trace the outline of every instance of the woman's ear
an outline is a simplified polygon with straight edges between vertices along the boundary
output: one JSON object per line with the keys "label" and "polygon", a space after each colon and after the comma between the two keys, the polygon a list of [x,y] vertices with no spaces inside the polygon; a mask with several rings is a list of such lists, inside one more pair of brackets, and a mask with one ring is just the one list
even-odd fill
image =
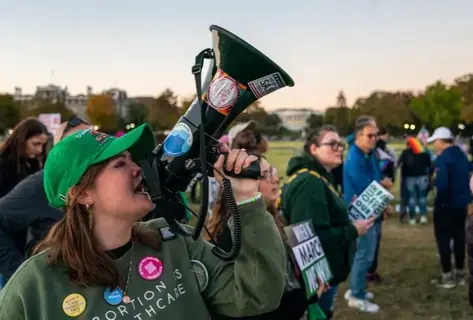
{"label": "woman's ear", "polygon": [[317,149],[317,147],[315,143],[314,143],[312,144],[311,144],[309,149],[311,154],[314,155],[316,153]]}
{"label": "woman's ear", "polygon": [[77,204],[78,203],[82,205],[86,205],[86,204],[90,205],[93,203],[91,194],[89,190],[82,190],[80,193],[79,190],[76,188],[78,187],[74,187],[70,189],[69,193],[69,197],[74,198],[72,197],[76,197]]}

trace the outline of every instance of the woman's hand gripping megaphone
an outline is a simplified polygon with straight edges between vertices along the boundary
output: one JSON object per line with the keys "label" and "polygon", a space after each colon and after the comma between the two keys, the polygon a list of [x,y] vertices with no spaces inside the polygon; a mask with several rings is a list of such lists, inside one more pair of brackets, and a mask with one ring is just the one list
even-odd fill
{"label": "woman's hand gripping megaphone", "polygon": [[258,158],[253,155],[248,155],[245,149],[234,149],[230,151],[226,144],[221,143],[218,148],[220,153],[218,159],[214,165],[215,170],[214,175],[218,183],[222,185],[223,181],[222,173],[230,180],[236,203],[256,196],[258,192],[259,181],[252,177],[247,177],[241,174],[255,167],[259,173],[259,167]]}

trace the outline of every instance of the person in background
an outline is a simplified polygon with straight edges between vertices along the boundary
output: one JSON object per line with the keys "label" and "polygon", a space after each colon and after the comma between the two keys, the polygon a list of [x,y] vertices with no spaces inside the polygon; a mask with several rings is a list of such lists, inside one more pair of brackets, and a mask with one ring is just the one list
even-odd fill
{"label": "person in background", "polygon": [[[434,148],[438,156],[435,161],[435,185],[437,193],[434,203],[434,230],[442,267],[442,272],[440,278],[432,280],[438,287],[449,289],[453,288],[457,285],[465,285],[464,267],[466,239],[465,228],[467,209],[471,196],[469,182],[470,164],[464,152],[459,147],[454,144],[454,137],[449,129],[445,127],[438,127],[427,141],[433,144]],[[451,258],[451,250],[450,243],[453,238],[455,262],[455,270],[453,270]]]}
{"label": "person in background", "polygon": [[268,151],[268,141],[267,137],[263,135],[260,131],[255,131],[254,133],[256,141],[256,152],[257,154],[262,156],[263,155]]}
{"label": "person in background", "polygon": [[48,142],[48,131],[45,125],[36,118],[26,118],[19,123],[13,130],[12,134],[0,145],[0,198],[7,194],[18,183],[29,175],[41,169],[46,158],[46,146]]}
{"label": "person in background", "polygon": [[432,189],[433,181],[432,179],[434,171],[434,167],[433,165],[435,161],[436,157],[435,153],[429,148],[428,144],[429,132],[424,128],[422,128],[419,132],[417,136],[417,139],[421,142],[424,147],[426,151],[430,155],[431,163],[432,164],[429,173],[429,183],[428,187],[426,191],[426,196],[427,198],[429,193]]}
{"label": "person in background", "polygon": [[404,174],[405,184],[407,189],[409,212],[409,224],[413,226],[417,224],[416,217],[416,208],[419,207],[420,221],[421,224],[427,224],[427,191],[429,186],[431,167],[432,167],[430,155],[419,140],[411,136],[407,138],[407,148],[403,150],[397,165],[401,167]]}
{"label": "person in background", "polygon": [[289,162],[287,170],[288,180],[282,191],[280,204],[282,213],[289,224],[294,224],[306,220],[311,220],[316,233],[319,237],[333,274],[333,278],[330,289],[322,295],[318,304],[330,319],[333,315],[339,284],[347,279],[350,272],[355,250],[355,242],[358,236],[364,235],[373,224],[373,220],[361,220],[351,223],[348,217],[347,207],[342,198],[333,186],[331,170],[341,164],[343,151],[345,147],[334,126],[327,125],[315,129],[306,136],[303,155],[294,157]]}
{"label": "person in background", "polygon": [[249,152],[253,154],[257,154],[257,142],[256,138],[255,133],[257,127],[257,123],[254,121],[249,121],[242,123],[238,123],[231,127],[228,133],[228,137],[230,144],[231,148],[243,148]]}
{"label": "person in background", "polygon": [[[344,192],[344,199],[347,206],[359,195],[374,181],[378,181],[381,185],[387,189],[391,188],[393,183],[391,179],[382,177],[375,151],[376,143],[378,134],[378,130],[375,119],[369,115],[365,115],[357,118],[355,125],[355,143],[349,148],[344,166],[343,178]],[[374,261],[375,253],[382,222],[380,216],[371,228],[362,236],[357,239],[357,248],[352,269],[351,271],[349,289],[344,296],[347,301],[349,306],[364,312],[375,313],[379,311],[379,306],[371,301],[373,297],[372,293],[366,291],[367,275],[369,269]]]}
{"label": "person in background", "polygon": [[[12,133],[0,146],[0,199],[7,194],[23,179],[41,169],[46,158],[47,152],[47,146],[49,138],[47,128],[36,118],[28,118],[23,120],[14,128]],[[9,276],[0,274],[0,288],[2,288]],[[14,235],[23,241],[26,237],[26,233]]]}
{"label": "person in background", "polygon": [[[378,134],[378,139],[376,143],[376,155],[379,162],[382,178],[389,178],[393,183],[395,178],[396,172],[396,155],[395,151],[388,147],[387,143],[389,139],[389,135],[388,131],[384,128],[380,128]],[[377,271],[378,263],[378,259],[382,234],[382,225],[381,223],[377,239],[375,254],[373,262],[368,271],[367,280],[370,282],[378,283],[378,284],[382,282],[382,278]],[[387,206],[386,210],[390,210],[391,206]],[[384,220],[384,215],[380,218]]]}
{"label": "person in background", "polygon": [[[325,287],[321,286],[319,293],[313,300],[307,301],[305,288],[302,281],[297,275],[298,270],[295,264],[290,247],[286,240],[282,222],[276,207],[276,202],[279,192],[279,179],[277,169],[270,165],[266,159],[260,157],[261,176],[259,184],[259,189],[265,201],[267,210],[272,216],[280,232],[286,247],[287,259],[287,269],[285,289],[278,308],[271,312],[255,316],[239,318],[233,318],[220,315],[213,315],[212,319],[218,320],[231,319],[261,319],[273,319],[300,320],[311,303],[315,303]],[[227,223],[231,215],[226,201],[222,192],[220,190],[218,199],[211,218],[206,222],[208,233],[203,237],[209,241],[215,241],[217,245],[226,251],[230,251],[233,245],[231,234],[231,230],[228,228]],[[324,314],[320,312],[319,316]],[[318,319],[324,319],[324,317]]]}
{"label": "person in background", "polygon": [[[467,248],[468,258],[469,274],[469,278],[468,295],[470,306],[473,306],[473,212],[469,211],[468,213],[466,227],[466,234]],[[473,175],[470,179],[470,191],[473,195]]]}
{"label": "person in background", "polygon": [[[119,138],[90,129],[78,132],[60,141],[51,151],[44,168],[44,187],[49,203],[56,208],[65,210],[65,215],[49,232],[46,238],[35,248],[36,254],[18,269],[0,293],[0,319],[48,320],[78,317],[82,319],[102,319],[124,315],[127,319],[147,316],[148,319],[209,319],[209,307],[229,316],[243,316],[263,313],[277,308],[283,291],[286,262],[282,240],[272,218],[266,211],[256,180],[228,177],[232,184],[235,199],[241,213],[243,241],[239,256],[230,263],[223,261],[212,253],[213,246],[200,237],[195,240],[172,233],[164,219],[156,219],[145,222],[137,222],[155,206],[144,187],[142,169],[134,162],[145,158],[156,146],[152,130],[146,123]],[[228,157],[220,156],[214,166],[219,172],[224,166],[237,174],[258,159],[241,150],[230,150],[224,145],[220,145],[219,152],[228,152]]]}
{"label": "person in background", "polygon": [[386,128],[379,128],[378,139],[376,143],[376,150],[378,158],[380,163],[380,167],[383,178],[387,178],[391,179],[394,184],[396,173],[396,153],[393,149],[388,146],[389,137],[389,133]]}
{"label": "person in background", "polygon": [[[0,271],[5,277],[7,281],[21,264],[32,252],[37,243],[42,240],[52,226],[64,216],[63,212],[50,206],[47,200],[43,185],[44,183],[43,170],[40,170],[35,173],[30,175],[18,184],[6,195],[0,199]],[[87,123],[77,117],[67,122],[62,123],[57,129],[54,138],[54,143],[59,142],[63,138],[78,131],[83,130],[89,127]]]}

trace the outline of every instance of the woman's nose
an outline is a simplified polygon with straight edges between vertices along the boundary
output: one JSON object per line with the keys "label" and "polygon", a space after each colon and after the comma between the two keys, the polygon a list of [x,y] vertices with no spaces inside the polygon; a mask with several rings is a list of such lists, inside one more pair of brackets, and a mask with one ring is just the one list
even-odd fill
{"label": "woman's nose", "polygon": [[141,167],[135,163],[133,165],[133,176],[136,177],[141,175],[142,171]]}

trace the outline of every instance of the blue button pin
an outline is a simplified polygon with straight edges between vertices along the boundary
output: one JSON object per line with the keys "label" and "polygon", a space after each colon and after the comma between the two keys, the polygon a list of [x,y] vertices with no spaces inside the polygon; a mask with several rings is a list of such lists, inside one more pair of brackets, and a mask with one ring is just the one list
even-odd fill
{"label": "blue button pin", "polygon": [[122,300],[123,296],[123,292],[121,289],[117,287],[115,290],[111,291],[110,288],[107,288],[104,292],[104,298],[107,303],[114,306],[120,304]]}

